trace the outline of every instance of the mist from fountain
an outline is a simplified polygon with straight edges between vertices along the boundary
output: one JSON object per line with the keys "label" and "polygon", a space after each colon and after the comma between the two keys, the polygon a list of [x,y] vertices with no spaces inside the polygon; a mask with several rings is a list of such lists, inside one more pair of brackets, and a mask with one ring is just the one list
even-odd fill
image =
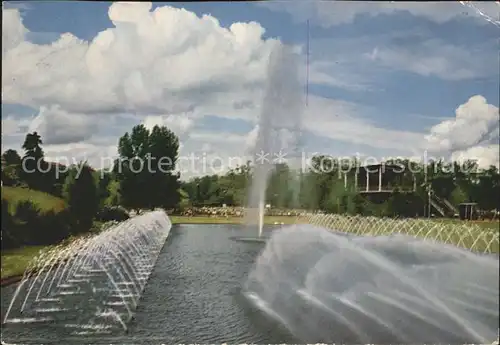
{"label": "mist from fountain", "polygon": [[364,237],[335,232],[311,225],[294,225],[275,231],[266,244],[247,280],[244,288],[245,294],[261,311],[287,328],[303,341],[310,343],[491,343],[497,338],[499,319],[499,256],[483,256],[458,247],[402,235]]}
{"label": "mist from fountain", "polygon": [[165,212],[157,210],[130,219],[93,236],[78,239],[65,246],[58,246],[47,252],[42,253],[26,271],[16,290],[3,320],[4,324],[23,324],[46,322],[61,324],[76,334],[100,333],[108,333],[117,326],[127,331],[127,324],[131,319],[161,250],[170,232],[171,223]]}
{"label": "mist from fountain", "polygon": [[245,224],[258,227],[258,236],[262,235],[265,200],[267,184],[276,163],[280,163],[297,156],[299,150],[304,106],[304,95],[302,89],[303,81],[299,66],[299,56],[292,47],[277,42],[272,51],[269,60],[267,73],[268,79],[264,95],[258,127],[257,139],[253,154],[255,160],[254,169],[245,217]]}

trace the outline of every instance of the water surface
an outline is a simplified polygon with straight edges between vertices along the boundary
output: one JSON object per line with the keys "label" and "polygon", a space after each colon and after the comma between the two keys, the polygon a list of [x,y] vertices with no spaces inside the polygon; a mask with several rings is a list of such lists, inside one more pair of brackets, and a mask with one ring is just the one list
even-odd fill
{"label": "water surface", "polygon": [[[2,338],[5,342],[28,344],[111,344],[208,343],[284,343],[297,342],[291,335],[251,306],[242,296],[241,287],[263,247],[263,243],[253,242],[235,241],[234,238],[240,236],[254,236],[256,231],[239,225],[174,225],[143,294],[134,319],[129,325],[128,335],[119,330],[110,335],[100,336],[85,334],[77,336],[67,336],[67,330],[57,326],[10,325],[2,329]],[[2,319],[6,310],[15,286],[2,288]]]}

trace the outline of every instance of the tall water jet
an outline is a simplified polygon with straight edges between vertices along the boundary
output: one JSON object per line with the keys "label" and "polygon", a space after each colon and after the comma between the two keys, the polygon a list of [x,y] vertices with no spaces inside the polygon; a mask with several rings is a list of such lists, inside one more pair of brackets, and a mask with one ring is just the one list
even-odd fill
{"label": "tall water jet", "polygon": [[262,235],[265,199],[268,180],[274,168],[275,164],[285,162],[296,157],[299,152],[302,124],[302,117],[304,108],[303,77],[300,68],[300,61],[299,54],[291,47],[277,42],[270,55],[267,72],[268,78],[261,109],[257,138],[253,153],[255,160],[255,167],[245,217],[245,223],[249,225],[257,225],[259,237]]}
{"label": "tall water jet", "polygon": [[262,235],[263,228],[264,222],[264,211],[265,213],[264,206],[264,200],[260,200],[259,205],[259,220],[258,229],[259,231],[258,234],[260,238]]}

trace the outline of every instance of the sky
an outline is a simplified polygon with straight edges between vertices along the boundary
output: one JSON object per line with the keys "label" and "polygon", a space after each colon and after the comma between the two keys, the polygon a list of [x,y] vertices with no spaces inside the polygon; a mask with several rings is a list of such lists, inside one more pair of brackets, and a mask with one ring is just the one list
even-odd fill
{"label": "sky", "polygon": [[300,111],[302,119],[302,161],[320,153],[338,157],[355,156],[369,163],[391,157],[408,157],[419,160],[431,157],[460,160],[475,159],[483,167],[499,164],[499,70],[498,45],[500,4],[493,2],[474,3],[469,7],[456,2],[327,2],[305,1],[170,3],[58,2],[3,2],[2,30],[2,151],[11,148],[20,150],[26,133],[36,131],[41,134],[47,159],[64,163],[86,160],[95,168],[108,168],[116,156],[119,137],[139,123],[151,128],[155,125],[165,125],[177,134],[181,142],[180,155],[191,163],[183,166],[182,178],[222,172],[248,159],[252,148],[256,145],[259,117],[266,87],[268,59],[273,48],[278,43],[293,46],[300,55],[301,85],[305,102]]}

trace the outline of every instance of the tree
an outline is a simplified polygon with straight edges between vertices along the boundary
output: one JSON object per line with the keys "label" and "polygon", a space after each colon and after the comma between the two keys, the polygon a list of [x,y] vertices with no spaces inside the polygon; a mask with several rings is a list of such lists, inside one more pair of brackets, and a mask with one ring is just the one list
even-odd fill
{"label": "tree", "polygon": [[[470,161],[446,163],[442,161],[432,161],[427,164],[414,162],[407,159],[394,159],[384,163],[400,166],[392,175],[386,175],[387,182],[393,193],[379,193],[362,195],[354,187],[354,170],[360,164],[354,159],[340,161],[328,156],[314,156],[309,171],[301,171],[298,175],[298,181],[293,181],[294,171],[285,165],[278,165],[270,177],[266,193],[266,201],[274,206],[287,208],[296,207],[291,196],[295,189],[299,189],[299,200],[298,207],[329,212],[381,216],[413,217],[422,215],[427,208],[427,186],[431,185],[435,196],[439,197],[439,204],[451,213],[453,206],[464,201],[477,202],[482,210],[500,209],[498,196],[500,192],[500,175],[497,168],[479,169],[476,162]],[[183,188],[187,193],[193,205],[241,205],[245,204],[247,194],[246,189],[252,176],[252,167],[248,166],[230,170],[222,176],[213,175],[195,178],[183,184]],[[347,181],[344,180],[343,172],[347,174]],[[416,186],[416,193],[411,192]]]}
{"label": "tree", "polygon": [[69,211],[76,223],[76,232],[88,231],[92,225],[93,219],[97,213],[99,206],[99,202],[96,182],[92,170],[85,161],[70,170],[65,182],[63,194],[68,206]]}
{"label": "tree", "polygon": [[468,200],[468,196],[460,186],[457,186],[453,191],[450,196],[450,200],[452,204],[457,205],[461,203],[469,201]]}
{"label": "tree", "polygon": [[180,186],[179,175],[174,172],[178,157],[179,142],[177,136],[166,127],[155,126],[151,132],[142,125],[137,125],[132,130],[131,135],[127,132],[120,138],[118,148],[119,158],[114,168],[120,182],[121,203],[126,207],[137,209],[159,207],[174,208],[180,201],[179,190]]}
{"label": "tree", "polygon": [[500,175],[498,169],[494,166],[490,166],[489,168],[482,171],[478,174],[476,184],[475,182],[471,192],[473,200],[472,201],[478,202],[478,205],[481,209],[486,210],[500,209],[499,194],[500,196]]}
{"label": "tree", "polygon": [[22,159],[22,168],[20,173],[21,177],[27,184],[30,188],[43,191],[48,191],[48,187],[42,172],[46,170],[47,164],[44,160],[44,153],[41,147],[43,143],[40,136],[37,132],[33,132],[26,135],[22,148],[26,151]]}
{"label": "tree", "polygon": [[2,164],[5,164],[5,166],[22,164],[21,163],[21,158],[17,151],[12,149],[7,149],[2,155]]}
{"label": "tree", "polygon": [[108,189],[109,195],[105,201],[105,205],[108,206],[119,206],[121,203],[120,190],[120,182],[116,180],[112,179],[108,185]]}
{"label": "tree", "polygon": [[2,165],[1,178],[3,185],[8,186],[16,186],[21,184],[20,176],[21,170],[21,158],[17,152],[18,151],[11,149],[7,149],[2,155]]}
{"label": "tree", "polygon": [[138,125],[133,128],[131,134],[125,133],[119,140],[118,150],[119,156],[117,170],[117,174],[120,181],[121,202],[123,206],[135,209],[139,209],[146,206],[148,202],[149,192],[146,185],[146,170],[143,165],[146,160],[149,147],[149,131],[142,125]]}
{"label": "tree", "polygon": [[270,177],[269,177],[266,195],[267,202],[271,204],[273,207],[282,208],[287,208],[291,207],[293,199],[292,179],[292,175],[290,170],[287,164],[277,164],[273,170]]}
{"label": "tree", "polygon": [[158,207],[162,207],[167,209],[176,207],[180,201],[180,181],[180,174],[174,172],[178,158],[179,144],[179,139],[173,132],[166,127],[154,126],[148,138],[149,146],[149,156],[152,162],[153,170],[147,171],[148,175],[148,187],[151,192],[150,208]]}
{"label": "tree", "polygon": [[103,170],[101,171],[95,171],[93,174],[96,183],[97,189],[97,195],[99,202],[99,208],[103,208],[105,205],[106,201],[109,197],[110,195],[110,191],[109,187],[111,182],[111,174]]}
{"label": "tree", "polygon": [[179,191],[180,197],[179,207],[182,211],[190,206],[191,206],[191,200],[190,202],[189,196],[187,192],[181,188]]}

